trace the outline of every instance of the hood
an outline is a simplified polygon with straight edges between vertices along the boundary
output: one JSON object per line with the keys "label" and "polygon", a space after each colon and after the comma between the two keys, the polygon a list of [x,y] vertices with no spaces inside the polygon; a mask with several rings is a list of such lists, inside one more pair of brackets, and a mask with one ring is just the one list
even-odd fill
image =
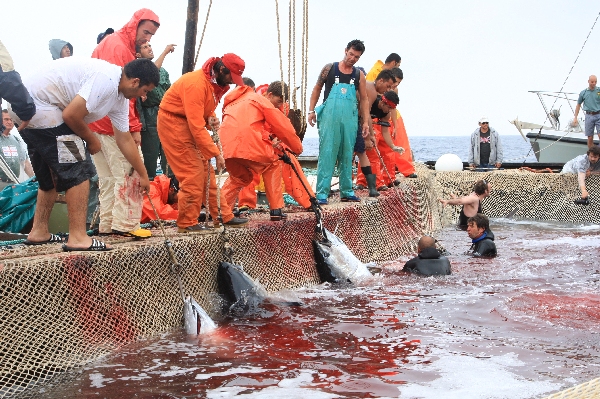
{"label": "hood", "polygon": [[202,69],[212,88],[216,99],[217,105],[225,93],[230,89],[229,85],[224,86],[219,86],[216,82],[212,69],[216,62],[220,61],[222,59],[219,57],[211,57],[203,64]]}
{"label": "hood", "polygon": [[488,229],[486,232],[487,232],[487,234],[486,238],[487,238],[493,241],[495,238],[495,237],[492,231]]}
{"label": "hood", "polygon": [[224,101],[223,108],[227,107],[229,104],[237,100],[245,94],[249,92],[254,92],[250,86],[238,86],[230,92],[225,98]]}
{"label": "hood", "polygon": [[59,59],[62,48],[66,45],[67,45],[70,50],[71,54],[72,57],[73,53],[73,47],[70,43],[60,39],[53,39],[49,41],[49,49],[53,58],[53,60]]}
{"label": "hood", "polygon": [[440,258],[441,255],[439,251],[434,247],[428,247],[421,251],[418,255],[419,258],[424,259],[436,259]]}
{"label": "hood", "polygon": [[137,28],[141,20],[150,20],[160,24],[158,16],[152,11],[148,9],[144,8],[135,12],[130,21],[119,30],[115,34],[119,35],[126,44],[133,54],[135,54],[135,42],[136,38]]}

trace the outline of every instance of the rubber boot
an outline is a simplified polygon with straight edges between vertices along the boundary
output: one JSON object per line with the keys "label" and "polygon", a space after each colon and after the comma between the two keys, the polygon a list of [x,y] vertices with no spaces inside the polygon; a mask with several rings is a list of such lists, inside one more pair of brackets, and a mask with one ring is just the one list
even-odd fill
{"label": "rubber boot", "polygon": [[369,193],[369,197],[377,197],[381,194],[377,191],[376,184],[376,175],[374,174],[366,174],[365,177],[368,185]]}

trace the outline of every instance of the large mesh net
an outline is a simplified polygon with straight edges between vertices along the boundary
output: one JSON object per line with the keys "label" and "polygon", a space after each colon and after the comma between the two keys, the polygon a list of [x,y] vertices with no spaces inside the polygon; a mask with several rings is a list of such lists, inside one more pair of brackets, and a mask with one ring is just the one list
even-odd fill
{"label": "large mesh net", "polygon": [[[28,388],[62,372],[84,364],[134,340],[181,327],[183,319],[181,297],[161,231],[155,228],[152,239],[141,241],[112,237],[104,239],[116,247],[114,251],[97,253],[62,253],[59,245],[28,247],[20,245],[4,246],[0,250],[0,396],[36,397]],[[476,179],[485,178],[492,183],[492,195],[484,201],[484,211],[492,217],[501,217],[519,205],[518,217],[579,222],[598,222],[598,206],[594,201],[587,207],[574,205],[573,200],[579,196],[575,176],[550,175],[505,171],[490,173],[436,173],[419,165],[417,179],[404,179],[401,185],[384,193],[376,200],[365,197],[366,191],[356,192],[364,198],[360,203],[341,203],[335,195],[323,212],[325,227],[342,239],[358,258],[365,262],[392,260],[415,251],[420,235],[434,233],[443,226],[455,222],[459,209],[451,207],[442,208],[438,198],[469,194]],[[233,260],[271,291],[319,284],[311,243],[315,235],[315,216],[297,207],[287,207],[287,222],[270,222],[268,213],[253,213],[248,228],[227,230],[228,239],[235,250]],[[185,292],[191,295],[214,316],[218,307],[215,300],[217,265],[223,259],[223,237],[218,229],[212,234],[188,236],[177,235],[174,227],[167,227],[167,233],[181,268],[180,273]],[[590,180],[590,192],[598,192],[598,179]]]}

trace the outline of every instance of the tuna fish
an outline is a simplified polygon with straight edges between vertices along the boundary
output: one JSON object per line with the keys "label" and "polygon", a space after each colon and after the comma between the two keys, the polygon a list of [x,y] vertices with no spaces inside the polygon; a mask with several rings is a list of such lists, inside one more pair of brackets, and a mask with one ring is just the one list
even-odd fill
{"label": "tuna fish", "polygon": [[192,335],[205,334],[214,330],[217,326],[207,313],[191,296],[187,296],[184,303],[184,321],[186,333]]}
{"label": "tuna fish", "polygon": [[313,246],[315,259],[318,272],[322,282],[339,283],[349,282],[354,283],[373,275],[368,269],[375,264],[364,264],[352,253],[342,240],[324,228],[327,239],[321,240],[313,240]]}

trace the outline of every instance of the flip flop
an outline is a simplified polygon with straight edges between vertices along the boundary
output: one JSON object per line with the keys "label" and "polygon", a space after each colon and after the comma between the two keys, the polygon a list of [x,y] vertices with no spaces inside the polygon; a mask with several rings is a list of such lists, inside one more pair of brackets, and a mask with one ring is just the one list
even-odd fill
{"label": "flip flop", "polygon": [[36,242],[28,240],[24,240],[23,244],[32,246],[49,244],[58,243],[63,243],[64,241],[62,237],[58,235],[52,234],[48,240],[44,241]]}
{"label": "flip flop", "polygon": [[115,248],[108,248],[104,242],[100,241],[95,238],[92,238],[92,244],[87,248],[74,248],[70,247],[65,244],[62,247],[64,252],[86,251],[92,251],[90,252],[99,251],[109,251]]}

